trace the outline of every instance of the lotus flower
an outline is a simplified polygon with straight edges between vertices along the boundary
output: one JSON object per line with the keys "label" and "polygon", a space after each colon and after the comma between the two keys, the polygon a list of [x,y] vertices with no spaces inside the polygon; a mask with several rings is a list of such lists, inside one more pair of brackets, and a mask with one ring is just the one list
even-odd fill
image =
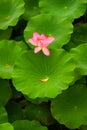
{"label": "lotus flower", "polygon": [[51,45],[51,43],[55,38],[52,36],[46,36],[43,34],[40,35],[36,32],[34,32],[33,37],[27,40],[33,45],[36,46],[34,50],[34,53],[38,53],[41,49],[43,53],[47,56],[51,55],[50,54],[50,52],[48,48],[47,47],[50,43]]}

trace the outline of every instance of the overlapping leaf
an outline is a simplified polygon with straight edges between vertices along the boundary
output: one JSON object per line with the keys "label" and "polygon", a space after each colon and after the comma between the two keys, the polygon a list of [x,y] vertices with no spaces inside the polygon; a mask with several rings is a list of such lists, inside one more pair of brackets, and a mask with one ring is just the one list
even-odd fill
{"label": "overlapping leaf", "polygon": [[68,50],[70,50],[70,49],[75,47],[81,44],[86,43],[87,43],[87,24],[85,23],[86,24],[78,23],[80,24],[76,24],[74,27],[74,31],[72,35],[71,34],[71,38],[68,44],[67,45],[66,44],[64,48]]}
{"label": "overlapping leaf", "polygon": [[28,96],[25,95],[25,98],[31,102],[31,103],[36,104],[41,104],[43,102],[47,102],[51,99],[49,98],[37,98],[33,99],[28,97]]}
{"label": "overlapping leaf", "polygon": [[72,49],[71,51],[71,55],[72,55],[75,62],[77,66],[77,70],[80,75],[87,75],[87,43],[83,44],[82,44],[77,47]]}
{"label": "overlapping leaf", "polygon": [[31,121],[33,122],[26,120],[18,120],[13,123],[14,129],[15,130],[25,130],[23,129],[28,130],[46,130],[48,129],[44,126],[40,126],[42,125],[40,123],[36,121]]}
{"label": "overlapping leaf", "polygon": [[23,15],[23,18],[27,19],[28,21],[29,19],[29,18],[33,16],[38,14],[39,13],[39,9],[38,4],[39,0],[24,0],[25,4],[25,11]]}
{"label": "overlapping leaf", "polygon": [[[6,104],[10,98],[11,98],[12,94],[9,82],[3,79],[0,79],[0,103],[4,104],[2,105],[6,105]],[[4,96],[3,97],[3,95],[4,95]]]}
{"label": "overlapping leaf", "polygon": [[18,1],[12,0],[1,0],[0,3],[0,29],[3,29],[4,30],[8,28],[8,26],[12,26],[16,25],[17,22],[19,17],[21,16],[19,15],[22,15],[24,11],[24,1],[22,0],[16,0]]}
{"label": "overlapping leaf", "polygon": [[15,41],[2,40],[1,42],[0,40],[0,77],[6,79],[8,79],[12,77],[11,74],[12,76],[13,67],[17,58],[19,57],[21,50],[22,49],[18,46],[17,46]]}
{"label": "overlapping leaf", "polygon": [[64,92],[60,95],[59,95],[54,99],[53,99],[52,103],[52,107],[51,109],[52,113],[56,120],[62,124],[63,124],[70,128],[70,129],[74,129],[79,127],[81,125],[87,125],[87,99],[86,101],[87,97],[87,87],[79,84],[77,85],[75,85],[70,88]]}
{"label": "overlapping leaf", "polygon": [[35,98],[39,97],[43,98],[46,97],[53,98],[57,96],[57,94],[60,94],[62,90],[67,89],[69,85],[73,80],[74,76],[73,73],[75,66],[74,62],[72,61],[71,57],[67,52],[62,49],[58,49],[60,50],[52,51],[51,50],[51,55],[48,57],[47,57],[41,53],[36,54],[35,55],[33,51],[30,51],[26,53],[24,53],[16,63],[15,68],[14,66],[13,77],[13,83],[17,90],[22,92],[24,94],[31,98]]}
{"label": "overlapping leaf", "polygon": [[[54,36],[55,38],[54,42],[51,43],[53,44],[50,44],[49,48],[53,49],[53,48],[57,49],[55,48],[59,48],[61,47],[69,41],[70,37],[70,35],[73,31],[73,27],[70,21],[65,20],[61,20],[57,17],[53,15],[52,15],[40,14],[42,15],[38,15],[31,18],[26,28],[25,27],[24,36],[27,43],[28,41],[28,39],[32,37],[34,32],[38,32],[40,34],[44,33],[46,35],[50,36]],[[28,44],[30,45],[29,42]]]}
{"label": "overlapping leaf", "polygon": [[41,13],[45,13],[58,15],[56,16],[60,18],[60,19],[64,19],[65,18],[73,20],[74,19],[79,17],[84,14],[85,10],[86,10],[86,6],[85,2],[87,2],[87,1],[82,0],[78,0],[72,1],[74,0],[66,0],[68,1],[62,0],[47,0],[49,1],[45,0],[40,0],[39,4],[40,10],[41,8]]}
{"label": "overlapping leaf", "polygon": [[38,105],[29,103],[26,108],[25,111],[25,112],[27,119],[32,120],[37,120],[43,124],[44,125],[48,126],[54,123],[55,122],[53,118],[49,109],[49,106],[45,105]]}
{"label": "overlapping leaf", "polygon": [[0,105],[0,124],[4,123],[8,121],[7,114],[6,110],[5,109],[1,103]]}
{"label": "overlapping leaf", "polygon": [[74,29],[74,33],[72,35],[71,40],[73,43],[78,45],[83,43],[87,43],[87,23],[83,24],[76,24]]}
{"label": "overlapping leaf", "polygon": [[14,130],[13,126],[9,123],[2,123],[4,124],[0,124],[0,130]]}
{"label": "overlapping leaf", "polygon": [[24,118],[23,117],[22,109],[19,104],[15,103],[10,103],[6,105],[6,109],[8,113],[8,121],[12,123],[13,122],[16,120],[20,120]]}
{"label": "overlapping leaf", "polygon": [[12,28],[9,28],[5,30],[0,30],[0,40],[2,40],[9,39],[11,35],[12,32]]}

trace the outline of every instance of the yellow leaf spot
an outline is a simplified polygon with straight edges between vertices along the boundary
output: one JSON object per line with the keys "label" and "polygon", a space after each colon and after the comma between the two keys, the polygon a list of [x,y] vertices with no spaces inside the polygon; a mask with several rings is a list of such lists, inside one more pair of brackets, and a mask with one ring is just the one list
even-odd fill
{"label": "yellow leaf spot", "polygon": [[69,7],[65,6],[64,9],[67,9]]}
{"label": "yellow leaf spot", "polygon": [[46,78],[39,79],[43,82],[47,82],[49,78],[48,77]]}
{"label": "yellow leaf spot", "polygon": [[10,68],[11,66],[9,64],[5,64],[5,68]]}

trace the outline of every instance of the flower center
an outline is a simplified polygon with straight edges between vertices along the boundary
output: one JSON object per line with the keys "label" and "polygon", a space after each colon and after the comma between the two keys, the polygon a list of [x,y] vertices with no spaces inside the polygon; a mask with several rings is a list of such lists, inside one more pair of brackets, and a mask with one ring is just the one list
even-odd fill
{"label": "flower center", "polygon": [[45,47],[44,39],[37,38],[37,40],[36,45],[40,47]]}

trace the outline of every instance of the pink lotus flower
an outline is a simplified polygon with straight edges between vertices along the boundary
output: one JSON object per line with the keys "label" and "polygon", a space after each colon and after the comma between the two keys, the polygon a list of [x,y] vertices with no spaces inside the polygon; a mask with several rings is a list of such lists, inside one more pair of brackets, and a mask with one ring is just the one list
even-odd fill
{"label": "pink lotus flower", "polygon": [[40,35],[36,32],[34,32],[33,36],[34,37],[27,40],[33,45],[36,46],[34,50],[34,53],[38,53],[41,49],[43,53],[47,56],[51,55],[50,54],[50,52],[48,48],[47,47],[50,43],[51,45],[51,43],[55,38],[52,36],[46,36],[43,34]]}

